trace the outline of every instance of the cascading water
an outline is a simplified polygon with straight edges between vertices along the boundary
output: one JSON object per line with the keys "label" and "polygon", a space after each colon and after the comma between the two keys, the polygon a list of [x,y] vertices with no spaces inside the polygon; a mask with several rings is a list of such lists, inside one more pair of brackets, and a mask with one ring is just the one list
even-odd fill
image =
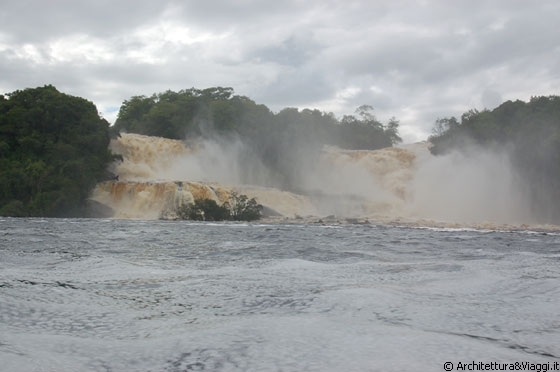
{"label": "cascading water", "polygon": [[269,187],[272,172],[257,160],[241,156],[243,145],[235,141],[224,144],[208,141],[189,146],[180,141],[134,134],[124,134],[111,142],[110,149],[123,156],[123,161],[114,163],[110,169],[120,179],[99,184],[93,192],[91,199],[112,208],[116,218],[175,218],[174,210],[180,205],[207,198],[214,200],[220,204],[228,200],[232,191],[256,198],[270,214],[289,218],[312,216],[316,218],[332,215],[388,222],[414,223],[505,224],[533,223],[521,184],[506,154],[475,150],[468,156],[458,153],[437,157],[430,155],[427,142],[371,151],[353,151],[327,147],[323,149],[316,164],[305,172],[298,189],[302,191],[298,194]]}
{"label": "cascading water", "polygon": [[229,154],[216,152],[216,146],[205,144],[201,147],[188,148],[182,141],[132,134],[123,134],[117,139],[111,141],[110,150],[123,156],[123,161],[115,162],[110,169],[119,179],[98,184],[90,198],[111,208],[116,218],[138,218],[151,219],[176,217],[175,211],[178,206],[202,199],[211,199],[221,204],[229,200],[229,195],[234,191],[253,197],[266,207],[269,214],[291,217],[298,215],[314,215],[318,212],[307,197],[273,188],[240,184],[235,170],[238,165],[236,159]]}

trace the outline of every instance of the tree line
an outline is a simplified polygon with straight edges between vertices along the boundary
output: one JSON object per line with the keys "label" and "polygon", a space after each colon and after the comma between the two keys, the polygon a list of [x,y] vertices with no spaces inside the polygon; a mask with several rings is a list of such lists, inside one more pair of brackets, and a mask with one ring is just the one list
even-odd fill
{"label": "tree line", "polygon": [[112,130],[113,134],[123,131],[147,135],[176,139],[227,133],[235,133],[250,140],[261,139],[282,132],[294,132],[311,136],[324,143],[348,149],[356,149],[371,150],[389,146],[401,142],[398,132],[399,121],[392,117],[386,125],[375,119],[372,106],[362,105],[356,111],[356,115],[345,115],[341,120],[337,120],[334,114],[310,109],[299,110],[295,108],[286,108],[275,114],[264,105],[256,103],[247,97],[234,94],[233,87],[214,87],[200,90],[195,88],[182,90],[175,92],[170,90],[150,96],[134,96],[123,102]]}

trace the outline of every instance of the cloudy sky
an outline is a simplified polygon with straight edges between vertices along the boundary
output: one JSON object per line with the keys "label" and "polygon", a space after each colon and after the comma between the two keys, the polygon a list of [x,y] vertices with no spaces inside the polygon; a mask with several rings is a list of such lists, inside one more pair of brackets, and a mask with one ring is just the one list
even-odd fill
{"label": "cloudy sky", "polygon": [[3,0],[0,9],[0,94],[53,83],[60,91],[92,100],[106,119],[113,123],[123,100],[133,96],[194,87],[231,86],[238,95],[244,95],[277,111],[285,107],[315,108],[341,116],[352,113],[361,104],[373,105],[375,114],[382,122],[394,115],[401,123],[400,133],[407,142],[426,139],[436,118],[460,114],[471,108],[493,108],[505,100],[516,99],[528,100],[531,96],[560,94],[560,0],[521,1],[517,0],[444,0],[440,1],[310,0],[303,1],[217,0],[192,1],[148,0]]}

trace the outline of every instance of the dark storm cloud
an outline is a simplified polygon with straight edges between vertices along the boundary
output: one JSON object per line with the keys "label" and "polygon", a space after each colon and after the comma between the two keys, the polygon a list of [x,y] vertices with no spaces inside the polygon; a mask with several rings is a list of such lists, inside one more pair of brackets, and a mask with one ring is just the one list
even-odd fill
{"label": "dark storm cloud", "polygon": [[277,110],[286,106],[317,108],[340,115],[352,113],[357,106],[370,103],[381,120],[395,115],[401,122],[401,129],[407,141],[425,139],[437,117],[460,114],[471,108],[483,108],[507,99],[527,99],[533,95],[557,94],[560,81],[560,42],[556,32],[560,17],[560,3],[554,0],[534,2],[516,0],[478,1],[337,1],[333,0],[272,2],[252,0],[166,1],[145,1],[7,0],[0,6],[0,93],[50,83],[69,93],[91,99],[112,121],[117,116],[113,109],[131,96],[193,87],[232,86],[237,92]]}

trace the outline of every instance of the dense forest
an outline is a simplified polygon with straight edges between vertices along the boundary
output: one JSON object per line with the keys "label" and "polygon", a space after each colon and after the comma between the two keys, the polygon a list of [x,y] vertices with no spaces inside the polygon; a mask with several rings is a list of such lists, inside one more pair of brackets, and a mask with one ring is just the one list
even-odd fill
{"label": "dense forest", "polygon": [[356,111],[356,115],[345,115],[339,121],[333,114],[307,109],[286,108],[275,114],[264,105],[258,104],[246,97],[235,95],[233,89],[228,87],[215,87],[201,90],[193,88],[176,92],[168,91],[150,96],[136,96],[124,101],[112,130],[113,135],[125,132],[164,137],[174,139],[212,138],[217,136],[240,139],[267,167],[275,172],[280,187],[293,190],[299,183],[300,173],[312,166],[324,145],[332,145],[347,149],[377,149],[391,146],[402,141],[398,134],[399,122],[393,117],[385,126],[372,114],[373,108],[367,105],[360,106]]}
{"label": "dense forest", "polygon": [[115,158],[108,152],[109,136],[109,123],[100,117],[94,104],[82,98],[72,96],[61,93],[53,85],[38,88],[19,90],[4,96],[0,95],[0,215],[17,216],[46,216],[50,217],[83,216],[86,209],[86,200],[95,184],[103,178],[107,164]]}
{"label": "dense forest", "polygon": [[512,162],[525,182],[526,189],[534,210],[532,212],[542,222],[560,223],[560,96],[532,97],[529,102],[517,101],[508,101],[491,111],[487,110],[483,111],[471,110],[463,114],[460,121],[454,117],[438,119],[434,127],[434,132],[430,139],[433,145],[431,150],[434,155],[444,154],[454,150],[466,150],[474,144],[487,148],[501,148],[509,152]]}
{"label": "dense forest", "polygon": [[375,149],[390,146],[401,141],[398,135],[398,121],[392,117],[386,126],[379,122],[372,113],[373,107],[366,105],[360,106],[356,111],[357,116],[345,115],[339,122],[332,113],[325,113],[318,110],[286,108],[275,114],[264,105],[258,104],[246,97],[235,95],[232,88],[215,87],[201,90],[193,88],[176,92],[168,91],[150,96],[135,96],[123,103],[119,112],[117,121],[111,130],[115,133],[122,131],[174,139],[235,133],[251,141],[287,132],[291,135],[304,134],[326,144],[330,144],[349,149]]}

